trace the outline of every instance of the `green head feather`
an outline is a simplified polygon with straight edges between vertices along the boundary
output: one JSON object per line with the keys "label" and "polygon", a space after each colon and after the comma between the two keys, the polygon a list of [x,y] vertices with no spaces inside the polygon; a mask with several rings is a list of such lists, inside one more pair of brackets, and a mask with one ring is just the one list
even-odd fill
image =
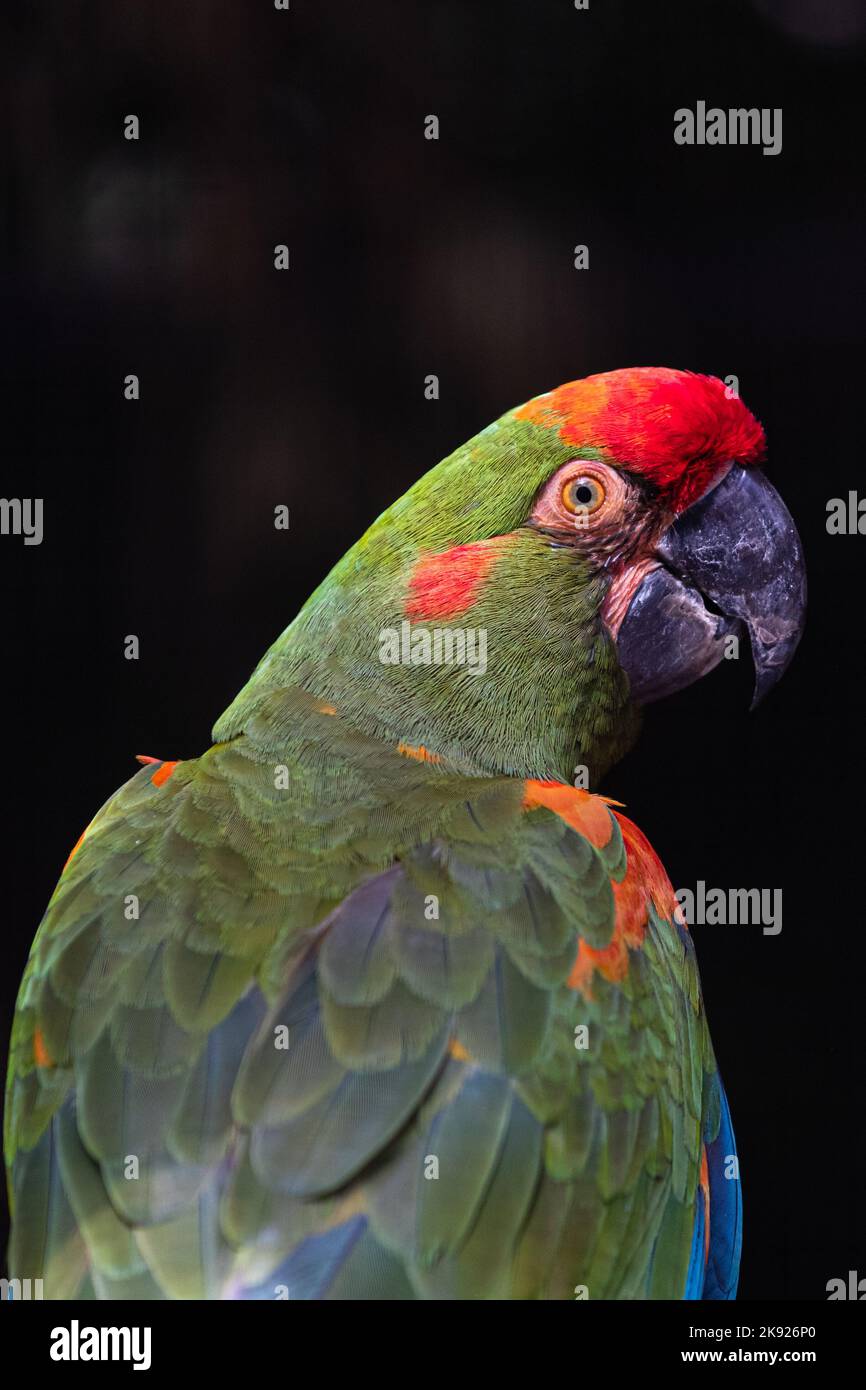
{"label": "green head feather", "polygon": [[[433,468],[379,517],[336,566],[273,646],[213,731],[217,741],[237,736],[274,692],[299,685],[332,706],[351,724],[389,742],[425,746],[443,759],[480,772],[572,780],[576,765],[587,765],[592,783],[633,742],[638,724],[614,646],[599,616],[608,583],[568,548],[558,548],[525,524],[538,490],[561,465],[574,457],[599,458],[599,449],[564,442],[555,428],[522,420],[511,410]],[[387,631],[404,636],[412,574],[422,557],[500,537],[508,539],[491,547],[494,558],[471,602],[457,617],[413,618],[410,631],[462,630],[474,646],[475,664],[385,664],[381,659]],[[479,661],[483,632],[486,661]]]}

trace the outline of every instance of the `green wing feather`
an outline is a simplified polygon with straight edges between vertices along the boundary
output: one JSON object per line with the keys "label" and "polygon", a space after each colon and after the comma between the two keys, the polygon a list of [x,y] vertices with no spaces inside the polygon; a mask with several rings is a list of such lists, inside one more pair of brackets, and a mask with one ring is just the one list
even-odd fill
{"label": "green wing feather", "polygon": [[[46,1297],[231,1297],[400,1298],[572,1298],[585,1285],[591,1298],[680,1297],[689,1263],[712,1059],[693,954],[683,933],[646,899],[646,931],[621,980],[594,973],[590,989],[569,984],[579,943],[603,952],[615,933],[615,886],[626,872],[627,854],[615,817],[602,848],[548,810],[524,810],[522,781],[409,757],[357,732],[301,691],[273,717],[253,716],[245,733],[172,770],[145,768],[100,811],[62,877],[32,949],[14,1026],[6,1118],[6,1150],[14,1219],[10,1258],[12,1276],[44,1278]],[[578,1024],[588,1025],[589,1048],[574,1047]]]}

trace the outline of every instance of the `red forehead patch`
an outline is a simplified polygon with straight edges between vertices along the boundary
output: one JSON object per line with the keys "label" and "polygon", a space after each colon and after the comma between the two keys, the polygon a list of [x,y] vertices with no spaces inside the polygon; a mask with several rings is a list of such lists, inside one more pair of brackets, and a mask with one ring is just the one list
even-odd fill
{"label": "red forehead patch", "polygon": [[748,466],[762,460],[765,449],[764,429],[738,397],[717,378],[664,368],[630,368],[593,376],[567,384],[518,408],[514,417],[548,428],[555,428],[562,439],[578,448],[593,448],[663,489],[675,511],[681,511],[704,493],[724,465],[732,461]]}

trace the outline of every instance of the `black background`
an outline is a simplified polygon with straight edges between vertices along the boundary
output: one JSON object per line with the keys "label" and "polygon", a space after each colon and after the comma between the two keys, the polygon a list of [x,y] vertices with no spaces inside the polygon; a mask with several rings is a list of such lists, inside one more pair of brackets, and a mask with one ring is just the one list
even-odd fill
{"label": "black background", "polygon": [[[864,22],[853,0],[673,0],[669,4],[509,0],[491,4],[296,1],[282,14],[268,0],[7,4],[3,8],[2,289],[3,495],[45,498],[43,545],[3,536],[4,1035],[31,938],[67,852],[98,807],[135,769],[133,754],[192,757],[264,649],[359,532],[419,474],[506,409],[565,380],[625,365],[668,365],[738,377],[742,395],[769,431],[769,472],[798,521],[810,569],[810,627],[780,689],[750,716],[748,662],[734,663],[649,714],[640,746],[606,781],[659,851],[675,884],[783,888],[783,933],[765,938],[758,927],[695,927],[707,1004],[740,1144],[746,1218],[741,1297],[824,1299],[827,1280],[866,1270],[861,789],[863,680],[862,536],[827,536],[826,501],[862,483]],[[673,112],[696,104],[783,108],[783,151],[675,146]],[[140,375],[141,401],[123,400],[123,377]],[[273,246],[288,243],[292,269],[274,271]],[[291,530],[274,531],[276,504],[291,507]],[[140,141],[122,138],[126,114],[140,116]],[[590,246],[590,270],[572,268],[576,243]],[[123,638],[139,635],[141,660],[124,660]],[[426,374],[440,375],[441,399],[424,400]],[[439,115],[439,142],[423,139],[425,115]]]}

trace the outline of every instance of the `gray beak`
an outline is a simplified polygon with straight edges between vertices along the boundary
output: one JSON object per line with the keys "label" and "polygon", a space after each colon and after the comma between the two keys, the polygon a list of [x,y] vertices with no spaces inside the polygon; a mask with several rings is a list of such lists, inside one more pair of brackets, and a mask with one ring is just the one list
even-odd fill
{"label": "gray beak", "polygon": [[619,661],[629,676],[634,699],[644,704],[689,685],[715,667],[732,648],[729,639],[748,631],[756,675],[753,708],[781,677],[792,659],[804,627],[806,580],[802,547],[794,522],[777,492],[760,471],[733,465],[720,484],[691,507],[665,532],[656,552],[664,567],[650,573],[640,586],[627,611],[618,636]]}

